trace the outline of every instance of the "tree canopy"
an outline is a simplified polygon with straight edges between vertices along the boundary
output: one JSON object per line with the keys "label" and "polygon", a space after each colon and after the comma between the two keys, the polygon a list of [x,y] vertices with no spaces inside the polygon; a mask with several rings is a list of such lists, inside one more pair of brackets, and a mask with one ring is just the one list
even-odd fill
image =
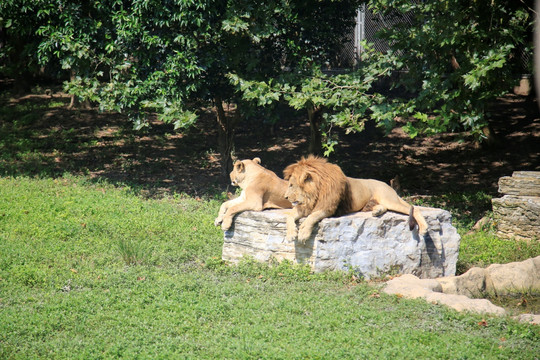
{"label": "tree canopy", "polygon": [[[396,126],[397,118],[405,121],[404,129],[412,136],[467,129],[480,140],[488,123],[487,103],[509,90],[519,72],[519,52],[531,52],[533,12],[525,3],[508,0],[483,1],[433,0],[418,2],[406,0],[371,0],[366,4],[374,14],[396,19],[378,35],[389,44],[390,49],[386,54],[375,50],[368,43],[361,44],[363,54],[355,67],[344,69],[337,75],[328,72],[332,61],[340,52],[345,38],[353,30],[355,10],[361,5],[360,1],[307,0],[241,1],[192,0],[188,1],[124,0],[86,1],[5,0],[0,5],[0,73],[18,78],[41,67],[52,76],[66,79],[65,87],[73,95],[96,103],[100,109],[128,113],[137,128],[147,126],[147,114],[156,114],[162,120],[181,128],[195,125],[199,108],[214,106],[220,136],[219,147],[224,173],[230,171],[234,132],[242,113],[253,107],[268,107],[283,101],[293,108],[306,110],[312,127],[312,152],[331,152],[338,141],[326,132],[332,125],[351,131],[361,131],[366,121],[371,120],[388,130]],[[225,116],[223,102],[233,102],[239,105],[239,118]],[[405,13],[413,20],[407,23],[400,21]]]}
{"label": "tree canopy", "polygon": [[[285,69],[302,71],[315,63],[323,63],[341,49],[342,38],[353,25],[353,14],[358,5],[358,1],[304,0],[289,1],[285,0],[260,2],[206,0],[200,1],[179,0],[166,2],[150,0],[69,1],[59,0],[54,2],[21,0],[9,0],[2,4],[2,28],[6,29],[9,40],[15,39],[20,27],[36,40],[34,57],[42,66],[57,60],[63,70],[69,70],[71,77],[65,88],[74,95],[97,103],[101,109],[128,113],[138,128],[147,125],[146,115],[155,112],[162,121],[174,123],[176,128],[191,126],[196,122],[198,108],[212,104],[216,106],[218,125],[222,133],[220,150],[226,157],[232,148],[232,135],[237,121],[226,118],[222,106],[223,101],[241,103],[241,99],[230,84],[227,74],[233,73],[248,79],[265,79],[277,76]],[[28,28],[14,21],[25,16],[32,19]],[[223,164],[227,173],[230,168],[230,157]]]}
{"label": "tree canopy", "polygon": [[[392,26],[384,28],[378,33],[378,38],[386,41],[390,51],[383,53],[374,50],[370,44],[364,42],[362,55],[356,68],[336,76],[323,71],[321,66],[314,66],[309,74],[282,74],[278,77],[261,81],[250,81],[237,76],[230,76],[246,98],[263,105],[270,100],[283,99],[296,109],[304,108],[311,113],[318,111],[319,119],[314,118],[324,135],[324,130],[336,125],[350,131],[362,131],[366,120],[372,120],[387,131],[395,127],[398,119],[405,121],[404,128],[412,137],[451,131],[469,131],[479,142],[490,135],[488,105],[497,97],[509,92],[522,73],[530,73],[532,69],[523,68],[519,55],[532,53],[533,10],[523,3],[510,1],[493,1],[488,3],[480,1],[464,2],[456,0],[414,2],[407,0],[392,1],[372,0],[367,5],[374,14],[391,20]],[[326,135],[324,146],[326,155],[333,150],[337,140]],[[405,15],[412,21],[403,22]]]}

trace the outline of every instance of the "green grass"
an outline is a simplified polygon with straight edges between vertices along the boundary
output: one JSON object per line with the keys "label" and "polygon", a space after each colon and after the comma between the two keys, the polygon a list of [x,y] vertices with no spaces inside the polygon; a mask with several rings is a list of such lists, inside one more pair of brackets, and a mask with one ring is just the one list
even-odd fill
{"label": "green grass", "polygon": [[128,187],[119,188],[70,176],[54,179],[0,177],[0,358],[14,359],[47,358],[233,358],[297,359],[422,358],[458,359],[501,358],[535,359],[540,352],[540,332],[538,327],[518,323],[508,317],[493,317],[458,313],[445,307],[383,294],[376,287],[355,280],[347,273],[313,274],[305,267],[282,263],[270,267],[247,260],[238,266],[228,266],[221,261],[222,232],[212,225],[220,203],[211,199],[198,200],[185,196],[156,200],[144,200]]}
{"label": "green grass", "polygon": [[506,263],[520,261],[540,255],[540,241],[532,241],[512,239],[501,239],[496,236],[492,230],[483,230],[462,235],[458,265],[460,272],[464,272],[474,266],[483,267],[496,263]]}
{"label": "green grass", "polygon": [[0,98],[0,176],[7,176],[20,174],[45,176],[58,176],[67,170],[80,170],[80,160],[70,160],[59,166],[60,159],[66,155],[79,154],[92,148],[95,144],[95,138],[88,136],[86,127],[81,124],[80,117],[74,112],[71,118],[64,118],[59,121],[55,118],[57,110],[64,110],[66,98],[61,101],[53,101],[49,99],[43,99],[21,100],[9,105],[3,103],[7,100]]}

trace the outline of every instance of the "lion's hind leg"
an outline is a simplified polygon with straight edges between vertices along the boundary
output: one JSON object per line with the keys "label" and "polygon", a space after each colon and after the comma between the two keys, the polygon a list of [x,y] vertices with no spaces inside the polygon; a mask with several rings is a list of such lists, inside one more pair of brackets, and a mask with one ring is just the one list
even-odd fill
{"label": "lion's hind leg", "polygon": [[377,217],[381,216],[382,215],[388,211],[388,208],[381,204],[378,204],[374,206],[373,205],[372,216]]}

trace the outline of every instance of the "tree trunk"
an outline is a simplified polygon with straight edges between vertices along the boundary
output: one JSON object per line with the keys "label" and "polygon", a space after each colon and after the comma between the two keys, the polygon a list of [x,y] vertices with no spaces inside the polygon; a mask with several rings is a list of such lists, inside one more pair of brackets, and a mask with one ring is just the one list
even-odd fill
{"label": "tree trunk", "polygon": [[321,133],[322,115],[323,112],[322,107],[315,107],[311,106],[307,108],[308,112],[308,116],[310,124],[310,132],[309,153],[315,155],[322,155],[322,135]]}
{"label": "tree trunk", "polygon": [[220,154],[221,175],[222,175],[224,179],[228,179],[228,174],[232,171],[233,165],[232,157],[234,150],[234,135],[235,121],[229,117],[226,116],[223,106],[222,100],[220,96],[215,96],[215,103],[217,111],[218,133],[218,150]]}
{"label": "tree trunk", "polygon": [[489,124],[483,128],[482,131],[485,137],[485,139],[482,144],[484,147],[491,148],[495,148],[500,146],[501,142],[498,135],[495,132],[490,124]]}
{"label": "tree trunk", "polygon": [[[74,95],[71,95],[70,98],[70,104],[68,108],[71,109],[78,107],[79,103],[78,97]],[[74,80],[76,75],[74,70],[71,70],[70,73],[70,81],[72,81]]]}
{"label": "tree trunk", "polygon": [[6,39],[5,45],[11,43],[15,50],[10,52],[8,50],[9,57],[8,61],[10,65],[14,66],[13,72],[14,80],[14,86],[13,91],[16,96],[22,96],[27,94],[31,91],[32,77],[32,71],[31,67],[27,66],[27,60],[23,57],[24,49],[26,42],[24,37],[15,36],[9,41],[11,39]]}
{"label": "tree trunk", "polygon": [[[84,109],[91,109],[91,105],[89,100],[87,99],[84,100],[81,107],[81,103],[76,95],[71,95],[70,98],[70,104],[68,108],[71,109],[79,108],[80,107]],[[76,74],[75,70],[71,70],[70,73],[70,81],[71,81],[75,80]]]}

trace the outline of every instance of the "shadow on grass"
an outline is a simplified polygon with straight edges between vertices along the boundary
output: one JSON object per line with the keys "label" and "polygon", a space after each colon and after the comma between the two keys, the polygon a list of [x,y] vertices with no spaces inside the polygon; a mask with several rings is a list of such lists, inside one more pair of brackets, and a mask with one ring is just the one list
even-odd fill
{"label": "shadow on grass", "polygon": [[[195,127],[179,132],[155,119],[151,121],[152,127],[136,132],[127,117],[121,114],[101,113],[96,110],[68,109],[69,98],[57,92],[52,96],[34,95],[11,99],[4,98],[0,105],[0,175],[55,177],[65,174],[85,175],[92,179],[104,179],[114,184],[125,184],[147,196],[156,196],[163,193],[186,193],[193,196],[212,195],[228,190],[228,180],[221,178],[217,148],[217,136],[214,115],[210,112],[202,112]],[[493,128],[506,139],[499,148],[485,148],[477,145],[464,133],[439,135],[428,138],[410,138],[398,127],[385,137],[373,126],[368,126],[364,133],[347,135],[337,130],[341,144],[329,159],[341,166],[348,176],[363,178],[374,178],[387,182],[399,174],[404,193],[411,195],[428,195],[441,200],[441,205],[455,209],[476,220],[491,207],[487,196],[497,196],[497,184],[499,177],[509,175],[516,170],[540,170],[540,118],[535,100],[511,96],[499,100],[493,107]],[[244,121],[236,130],[236,155],[240,158],[260,157],[264,166],[280,175],[285,167],[307,153],[309,127],[302,114],[282,112],[274,125],[260,120]]]}
{"label": "shadow on grass", "polygon": [[[151,128],[138,131],[132,130],[132,124],[126,116],[120,114],[100,113],[95,110],[68,109],[69,98],[61,95],[50,97],[32,95],[2,103],[0,110],[0,176],[59,177],[66,173],[77,175],[86,175],[93,179],[105,179],[112,183],[124,184],[149,194],[168,192],[186,192],[197,195],[207,189],[211,192],[219,187],[219,169],[217,157],[213,150],[213,133],[197,128],[190,129],[183,133],[175,132],[172,126],[153,119]],[[203,121],[209,120],[203,116]]]}

